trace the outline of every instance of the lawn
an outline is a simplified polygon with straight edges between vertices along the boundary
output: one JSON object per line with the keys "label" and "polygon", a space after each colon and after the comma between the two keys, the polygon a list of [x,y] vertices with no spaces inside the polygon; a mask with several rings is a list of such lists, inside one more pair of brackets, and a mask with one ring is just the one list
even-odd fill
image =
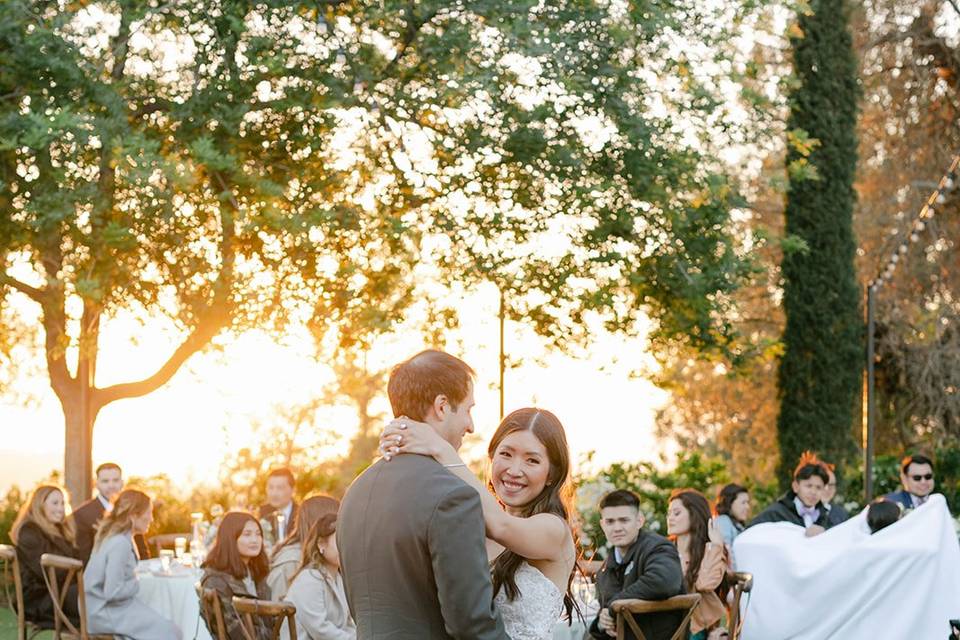
{"label": "lawn", "polygon": [[[0,640],[17,640],[16,627],[16,617],[13,612],[6,608],[0,608]],[[52,632],[47,631],[36,636],[37,640],[50,640],[53,636]]]}

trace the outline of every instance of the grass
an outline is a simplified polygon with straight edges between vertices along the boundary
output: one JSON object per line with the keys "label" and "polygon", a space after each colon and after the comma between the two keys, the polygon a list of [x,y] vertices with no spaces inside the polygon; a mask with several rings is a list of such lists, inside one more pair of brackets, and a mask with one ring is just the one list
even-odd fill
{"label": "grass", "polygon": [[[12,611],[6,608],[0,608],[0,640],[17,640],[17,634],[16,617]],[[36,636],[36,640],[51,640],[53,636],[52,632],[46,631]]]}

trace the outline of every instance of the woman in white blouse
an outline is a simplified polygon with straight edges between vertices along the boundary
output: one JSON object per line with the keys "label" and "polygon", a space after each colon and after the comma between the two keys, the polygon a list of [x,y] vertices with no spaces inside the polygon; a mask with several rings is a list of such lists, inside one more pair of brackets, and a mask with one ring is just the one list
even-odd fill
{"label": "woman in white blouse", "polygon": [[[301,566],[292,581],[284,599],[296,606],[296,629],[298,638],[309,640],[357,640],[356,626],[350,615],[343,584],[339,571],[339,557],[336,541],[336,514],[328,514],[321,517],[310,530],[307,539],[303,541]],[[288,633],[284,626],[282,638],[288,640]]]}

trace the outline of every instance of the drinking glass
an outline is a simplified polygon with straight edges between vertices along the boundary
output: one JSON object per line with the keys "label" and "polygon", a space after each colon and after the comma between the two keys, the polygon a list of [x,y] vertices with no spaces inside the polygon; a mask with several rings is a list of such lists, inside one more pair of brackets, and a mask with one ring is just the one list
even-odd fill
{"label": "drinking glass", "polygon": [[174,552],[167,549],[161,550],[159,555],[161,570],[164,573],[169,573],[172,563],[174,556]]}

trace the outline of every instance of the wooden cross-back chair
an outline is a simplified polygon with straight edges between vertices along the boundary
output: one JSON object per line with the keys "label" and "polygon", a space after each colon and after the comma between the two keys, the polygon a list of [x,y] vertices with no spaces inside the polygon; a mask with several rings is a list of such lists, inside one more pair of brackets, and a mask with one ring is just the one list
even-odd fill
{"label": "wooden cross-back chair", "polygon": [[211,588],[205,588],[198,582],[195,586],[200,604],[201,609],[204,613],[204,617],[207,622],[207,626],[209,631],[215,640],[228,640],[220,598],[216,590]]}
{"label": "wooden cross-back chair", "polygon": [[[83,563],[79,560],[69,557],[46,553],[41,556],[41,566],[46,584],[53,604],[54,618],[54,639],[66,638],[70,640],[113,640],[113,635],[105,635],[89,634],[87,630],[86,610],[83,580]],[[75,581],[77,589],[78,609],[80,625],[78,630],[64,610],[64,605],[70,587]],[[65,572],[65,577],[62,583],[58,579],[58,571]]]}
{"label": "wooden cross-back chair", "polygon": [[279,640],[284,621],[288,622],[289,640],[297,640],[295,620],[296,608],[292,603],[283,602],[259,600],[234,596],[232,602],[241,622],[241,627],[245,636],[246,640],[257,640],[255,618],[267,618],[268,626],[271,631],[271,640]]}
{"label": "wooden cross-back chair", "polygon": [[625,640],[628,627],[638,640],[648,640],[640,628],[634,616],[639,615],[672,611],[686,612],[679,626],[670,640],[680,640],[686,637],[687,629],[694,611],[701,601],[701,596],[697,594],[688,594],[675,596],[661,601],[650,601],[630,599],[614,601],[611,605],[611,612],[615,616],[617,640]]}
{"label": "wooden cross-back chair", "polygon": [[733,596],[730,611],[730,628],[731,636],[730,640],[739,640],[742,631],[743,619],[740,612],[741,604],[741,600],[744,593],[749,593],[753,587],[753,574],[742,572],[733,573],[734,581]]}
{"label": "wooden cross-back chair", "polygon": [[52,625],[39,625],[25,619],[22,579],[19,562],[15,547],[0,543],[0,561],[3,567],[2,573],[6,606],[16,615],[17,623],[17,640],[30,640],[46,628],[52,628]]}
{"label": "wooden cross-back chair", "polygon": [[152,550],[156,557],[160,557],[160,551],[165,548],[174,549],[176,538],[183,538],[187,540],[188,546],[187,550],[189,550],[189,542],[192,536],[192,533],[169,533],[165,534],[160,534],[150,537],[147,541],[148,550]]}

